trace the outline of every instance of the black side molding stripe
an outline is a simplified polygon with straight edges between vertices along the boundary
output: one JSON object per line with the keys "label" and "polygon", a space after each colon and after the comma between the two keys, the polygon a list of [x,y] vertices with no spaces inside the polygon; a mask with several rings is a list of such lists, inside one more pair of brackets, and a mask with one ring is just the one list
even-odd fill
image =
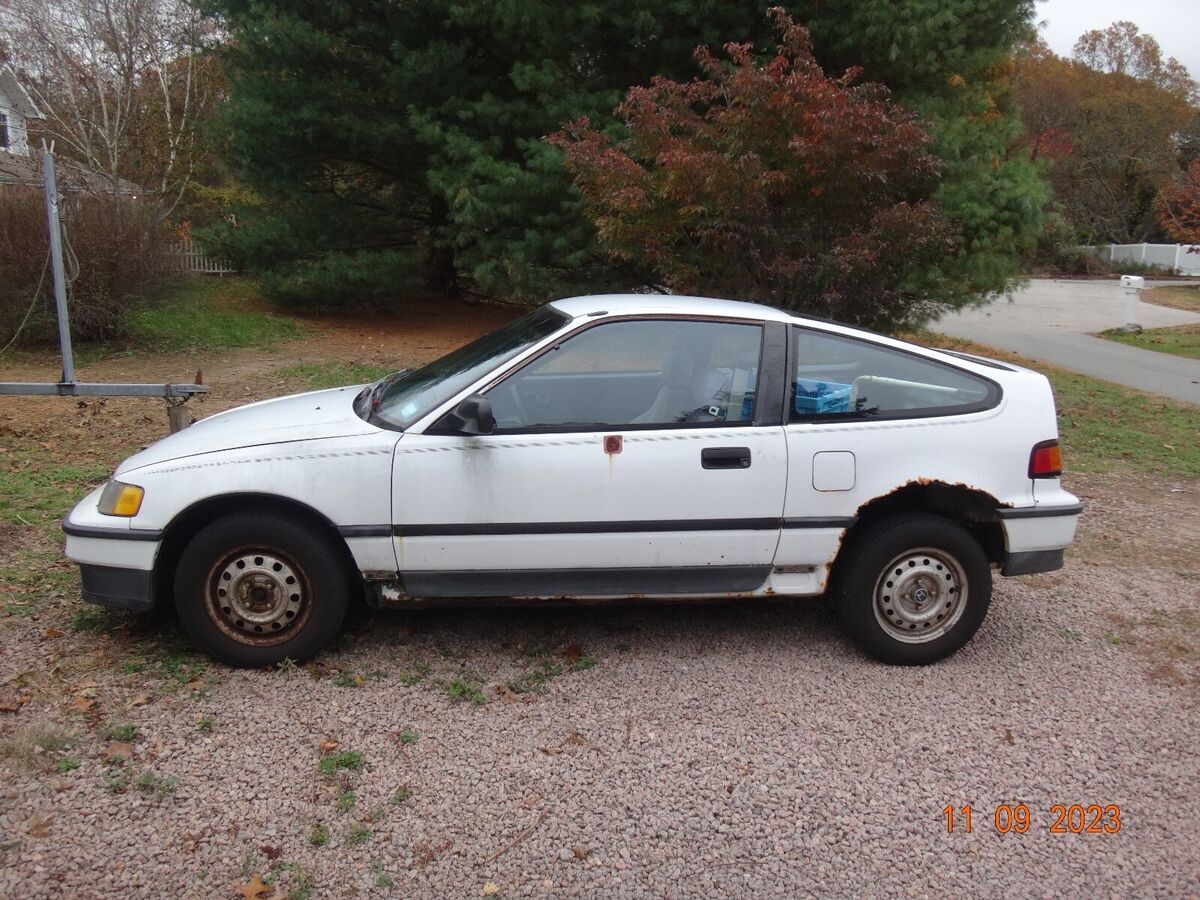
{"label": "black side molding stripe", "polygon": [[[768,517],[763,518],[683,520],[653,520],[508,523],[428,524],[398,525],[390,532],[400,537],[515,535],[532,534],[595,534],[716,531],[770,531],[782,528],[796,529],[813,528],[849,528],[855,524],[855,517],[801,517],[784,519]],[[345,536],[364,536],[369,532],[361,532],[356,529],[373,529],[379,526],[351,526],[355,531],[351,535],[346,527],[341,529]]]}
{"label": "black side molding stripe", "polygon": [[393,533],[403,537],[418,536],[461,536],[539,534],[589,534],[691,531],[753,531],[776,530],[781,526],[779,518],[747,518],[741,519],[598,521],[505,523],[433,524],[396,525]]}
{"label": "black side molding stripe", "polygon": [[853,527],[857,520],[856,517],[794,517],[783,519],[783,528],[790,529],[848,528]]}
{"label": "black side molding stripe", "polygon": [[1037,518],[1072,516],[1080,514],[1084,508],[1084,503],[1059,506],[1041,506],[1011,509],[1011,508],[998,509],[997,514],[1002,519]]}
{"label": "black side molding stripe", "polygon": [[344,537],[348,538],[371,537],[390,537],[393,533],[393,529],[391,525],[384,524],[382,525],[361,525],[339,526],[339,533]]}
{"label": "black side molding stripe", "polygon": [[64,520],[62,526],[63,532],[69,536],[129,541],[158,541],[162,539],[163,534],[162,530],[126,530],[93,526],[76,525]]}

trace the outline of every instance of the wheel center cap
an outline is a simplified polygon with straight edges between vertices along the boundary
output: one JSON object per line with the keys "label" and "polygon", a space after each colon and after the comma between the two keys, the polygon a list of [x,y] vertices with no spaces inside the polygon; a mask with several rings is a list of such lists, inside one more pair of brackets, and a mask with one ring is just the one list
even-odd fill
{"label": "wheel center cap", "polygon": [[267,577],[255,574],[244,578],[238,588],[246,612],[254,614],[268,613],[276,607],[278,599],[278,593],[276,585]]}
{"label": "wheel center cap", "polygon": [[929,592],[924,588],[918,588],[913,595],[915,602],[919,604],[923,604],[929,600]]}

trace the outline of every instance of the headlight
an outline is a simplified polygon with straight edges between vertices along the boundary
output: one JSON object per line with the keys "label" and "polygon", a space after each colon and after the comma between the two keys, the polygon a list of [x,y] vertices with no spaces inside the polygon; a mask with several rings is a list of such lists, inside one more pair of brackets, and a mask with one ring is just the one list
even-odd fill
{"label": "headlight", "polygon": [[136,516],[140,508],[144,495],[143,488],[113,480],[108,482],[100,498],[98,510],[102,514],[111,516],[126,517]]}

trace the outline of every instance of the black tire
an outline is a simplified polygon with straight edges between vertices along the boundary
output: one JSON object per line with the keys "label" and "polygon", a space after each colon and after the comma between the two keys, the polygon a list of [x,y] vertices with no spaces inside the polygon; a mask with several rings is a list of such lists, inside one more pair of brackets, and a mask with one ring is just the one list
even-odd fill
{"label": "black tire", "polygon": [[840,616],[851,637],[868,653],[887,663],[902,665],[926,665],[951,656],[971,639],[984,620],[991,599],[992,583],[990,563],[976,539],[963,526],[934,514],[911,513],[889,517],[852,535],[839,560],[835,591]]}
{"label": "black tire", "polygon": [[231,666],[243,668],[269,666],[288,659],[301,663],[334,641],[343,622],[350,599],[349,580],[344,561],[324,535],[302,521],[271,513],[238,513],[222,517],[202,529],[185,547],[175,573],[175,603],[180,622],[187,633],[216,659]]}

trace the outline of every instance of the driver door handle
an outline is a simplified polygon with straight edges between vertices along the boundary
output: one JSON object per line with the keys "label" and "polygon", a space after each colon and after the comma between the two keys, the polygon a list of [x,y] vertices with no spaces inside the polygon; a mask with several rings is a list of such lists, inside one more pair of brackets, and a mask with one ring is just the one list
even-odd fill
{"label": "driver door handle", "polygon": [[719,447],[701,449],[701,466],[706,469],[743,469],[751,467],[751,452],[749,447]]}

